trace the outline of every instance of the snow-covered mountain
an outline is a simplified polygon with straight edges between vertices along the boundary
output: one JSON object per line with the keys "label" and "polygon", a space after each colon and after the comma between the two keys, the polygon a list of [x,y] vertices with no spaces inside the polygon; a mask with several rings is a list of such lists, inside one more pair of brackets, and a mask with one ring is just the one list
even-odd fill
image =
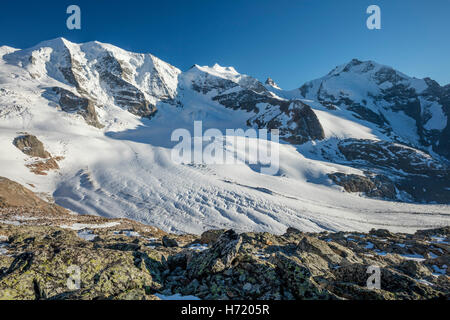
{"label": "snow-covered mountain", "polygon": [[[199,233],[208,228],[232,228],[243,231],[268,231],[280,233],[290,226],[303,230],[353,230],[364,231],[381,226],[397,231],[412,231],[418,228],[441,226],[450,224],[449,124],[450,86],[442,87],[430,79],[416,79],[374,62],[353,61],[337,68],[324,77],[307,83],[297,90],[284,91],[271,79],[263,83],[230,67],[195,65],[184,73],[150,54],[136,54],[98,41],[79,45],[60,38],[23,50],[0,46],[0,175],[33,187],[38,192],[52,196],[57,203],[76,212],[134,219],[170,231]],[[192,129],[195,120],[202,120],[203,129],[267,128],[280,130],[280,168],[277,176],[264,175],[244,161],[231,165],[176,164],[171,159],[171,133],[178,128]],[[40,140],[48,158],[33,157],[29,149],[39,145]]]}
{"label": "snow-covered mountain", "polygon": [[420,79],[410,77],[390,67],[378,64],[372,61],[365,62],[354,59],[350,62],[337,67],[324,77],[308,82],[297,90],[289,92],[286,96],[313,100],[330,109],[335,110],[337,114],[351,112],[353,116],[376,126],[382,139],[384,134],[395,141],[441,155],[450,159],[450,127],[448,121],[448,117],[450,113],[450,85],[442,87],[430,78]]}

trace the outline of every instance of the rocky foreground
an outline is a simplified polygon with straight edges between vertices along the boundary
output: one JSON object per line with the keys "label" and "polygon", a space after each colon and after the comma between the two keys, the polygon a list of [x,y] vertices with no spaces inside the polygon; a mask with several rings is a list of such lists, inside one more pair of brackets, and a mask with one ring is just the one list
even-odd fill
{"label": "rocky foreground", "polygon": [[[420,231],[413,234],[395,234],[385,230],[372,230],[369,234],[341,232],[306,233],[290,228],[282,235],[263,233],[250,233],[238,234],[231,230],[213,230],[205,232],[201,236],[168,234],[158,229],[128,220],[75,215],[60,207],[42,200],[29,190],[10,180],[0,177],[0,299],[163,299],[174,295],[193,296],[203,299],[450,299],[450,278],[448,268],[450,264],[450,227]],[[369,266],[378,266],[380,270],[380,289],[367,287]]]}

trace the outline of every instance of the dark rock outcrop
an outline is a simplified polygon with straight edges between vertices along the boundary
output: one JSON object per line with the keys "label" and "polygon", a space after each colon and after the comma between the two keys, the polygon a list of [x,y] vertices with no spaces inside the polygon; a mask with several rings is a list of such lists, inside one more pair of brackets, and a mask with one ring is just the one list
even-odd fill
{"label": "dark rock outcrop", "polygon": [[176,240],[167,236],[165,236],[162,238],[162,242],[163,246],[168,247],[178,247],[178,244]]}
{"label": "dark rock outcrop", "polygon": [[223,271],[227,268],[231,267],[233,261],[237,255],[242,242],[242,238],[232,230],[229,230],[222,234],[212,246],[211,249],[201,253],[190,261],[188,265],[188,276],[192,278],[200,277],[207,273],[217,273]]}
{"label": "dark rock outcrop", "polygon": [[97,113],[95,108],[95,104],[92,100],[76,95],[69,91],[58,87],[53,87],[52,90],[58,97],[58,103],[62,110],[69,113],[76,113],[80,115],[85,119],[86,123],[94,127],[99,128],[105,127],[99,122]]}
{"label": "dark rock outcrop", "polygon": [[[349,192],[364,192],[369,196],[382,197],[396,200],[395,188],[407,194],[409,201],[420,202],[426,202],[449,203],[450,195],[450,169],[446,163],[434,158],[422,151],[403,145],[382,141],[350,139],[346,139],[338,143],[338,148],[344,157],[346,161],[334,160],[339,163],[350,165],[369,172],[365,177],[352,175],[346,177],[339,173],[330,175],[330,177],[336,184],[344,186],[345,190]],[[408,200],[401,197],[402,201]]]}
{"label": "dark rock outcrop", "polygon": [[34,157],[43,158],[47,158],[51,157],[50,153],[46,151],[43,144],[36,136],[28,134],[23,134],[23,135],[16,137],[13,142],[14,145],[25,154]]}
{"label": "dark rock outcrop", "polygon": [[367,196],[371,197],[395,200],[397,198],[397,194],[395,185],[390,179],[386,177],[381,175],[371,176],[364,176],[353,174],[347,174],[336,172],[338,173],[327,174],[333,182],[340,186],[344,187],[345,191],[350,192],[362,192]]}
{"label": "dark rock outcrop", "polygon": [[100,80],[102,84],[112,96],[116,104],[126,109],[133,114],[142,117],[152,117],[157,111],[156,106],[151,104],[145,97],[144,93],[132,84],[125,80],[127,77],[127,70],[123,68],[119,61],[118,61],[111,55],[107,55],[99,60],[96,66],[100,76]]}
{"label": "dark rock outcrop", "polygon": [[31,172],[35,173],[37,175],[47,175],[47,172],[51,170],[57,170],[60,168],[57,162],[63,159],[63,157],[53,157],[50,153],[46,151],[43,144],[36,136],[25,133],[18,137],[13,140],[13,144],[26,155],[37,158],[39,158],[42,160],[35,160],[24,165],[29,168]]}

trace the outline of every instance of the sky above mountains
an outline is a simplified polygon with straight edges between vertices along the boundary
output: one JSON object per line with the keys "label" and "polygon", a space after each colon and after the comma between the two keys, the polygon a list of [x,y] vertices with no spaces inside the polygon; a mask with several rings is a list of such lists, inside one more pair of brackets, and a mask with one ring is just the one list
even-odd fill
{"label": "sky above mountains", "polygon": [[[149,52],[183,70],[189,69],[193,64],[234,66],[239,72],[249,74],[263,81],[268,77],[273,78],[282,88],[291,89],[301,86],[304,82],[323,76],[336,66],[357,58],[363,60],[373,60],[392,66],[408,75],[421,78],[429,76],[443,85],[450,83],[450,42],[446,41],[450,28],[449,16],[450,0],[435,0],[431,2],[416,0],[357,0],[334,1],[330,0],[286,0],[270,1],[266,0],[226,1],[185,0],[149,1],[129,0],[125,2],[101,0],[91,1],[53,1],[43,0],[38,2],[3,2],[0,14],[0,45],[7,45],[18,48],[27,48],[49,38],[64,37],[73,42],[84,42],[94,40],[110,43],[134,52]],[[78,31],[68,30],[66,26],[66,8],[72,4],[80,5],[82,15],[82,29]],[[382,30],[370,30],[366,28],[367,6],[377,4],[381,9]]]}

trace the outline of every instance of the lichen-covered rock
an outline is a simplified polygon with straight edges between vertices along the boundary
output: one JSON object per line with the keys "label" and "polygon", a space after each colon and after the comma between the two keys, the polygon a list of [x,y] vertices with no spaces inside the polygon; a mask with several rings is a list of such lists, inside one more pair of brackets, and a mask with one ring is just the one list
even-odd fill
{"label": "lichen-covered rock", "polygon": [[166,247],[178,247],[178,244],[176,240],[167,236],[164,236],[162,239],[162,244]]}
{"label": "lichen-covered rock", "polygon": [[294,256],[288,256],[282,253],[276,253],[274,257],[270,260],[280,269],[280,273],[285,280],[286,284],[293,294],[296,299],[329,299],[330,297],[327,290],[320,287],[318,283],[316,283],[309,268],[308,268],[302,263],[300,259]]}
{"label": "lichen-covered rock", "polygon": [[[161,287],[158,255],[153,254],[152,250],[144,248],[138,252],[110,249],[106,246],[99,246],[97,242],[84,241],[73,232],[61,232],[54,228],[42,227],[27,227],[25,240],[13,230],[10,236],[9,251],[16,249],[18,253],[8,268],[3,269],[0,275],[0,299],[64,299],[68,297],[78,299],[107,299],[115,297],[131,290],[141,289],[149,292],[155,292]],[[79,269],[80,288],[70,288],[66,283],[71,279],[71,268]]]}
{"label": "lichen-covered rock", "polygon": [[200,253],[197,257],[193,258],[188,266],[188,275],[191,277],[198,277],[203,275],[207,272],[215,273],[220,272],[230,267],[233,261],[236,257],[239,251],[242,242],[242,238],[237,233],[232,230],[228,230],[220,236],[210,249],[204,252]]}
{"label": "lichen-covered rock", "polygon": [[409,260],[405,260],[407,261],[403,261],[399,266],[399,269],[403,271],[408,275],[415,278],[420,279],[432,276],[432,274],[431,270],[424,265],[418,262],[419,261]]}
{"label": "lichen-covered rock", "polygon": [[208,230],[201,234],[200,243],[207,244],[212,244],[217,241],[217,239],[227,230],[220,229],[222,230]]}

